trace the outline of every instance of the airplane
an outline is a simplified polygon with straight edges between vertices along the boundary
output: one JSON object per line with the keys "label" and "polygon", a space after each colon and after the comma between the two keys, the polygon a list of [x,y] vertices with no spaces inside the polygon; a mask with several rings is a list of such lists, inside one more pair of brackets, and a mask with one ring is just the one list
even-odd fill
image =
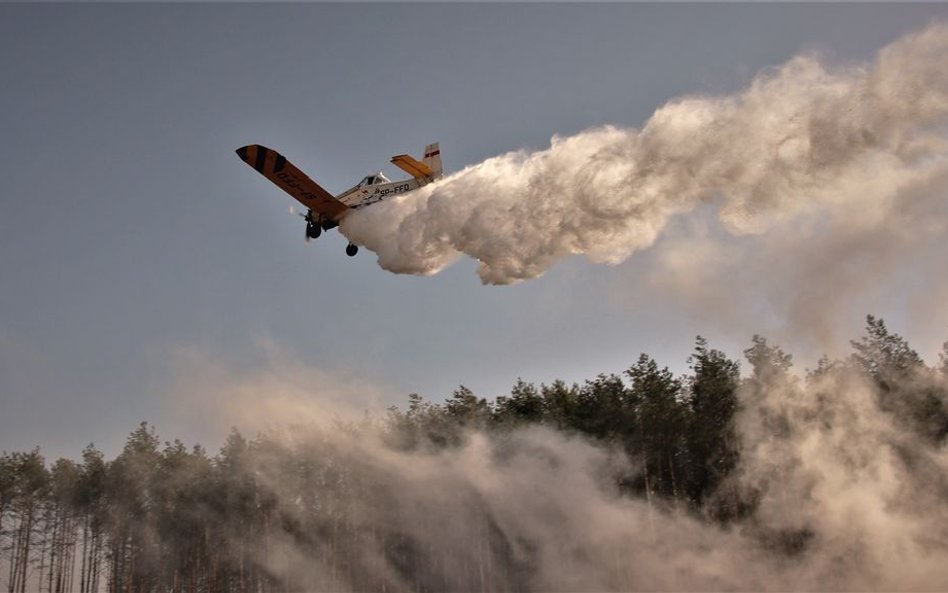
{"label": "airplane", "polygon": [[[335,228],[343,218],[354,211],[380,202],[385,199],[412,191],[442,177],[443,169],[438,142],[425,146],[423,161],[419,161],[407,154],[395,155],[390,162],[411,175],[411,180],[391,181],[380,172],[365,176],[358,184],[335,196],[320,186],[278,152],[258,144],[249,145],[236,149],[237,155],[246,163],[298,201],[308,209],[303,217],[307,223],[305,235],[307,241],[318,238],[322,231]],[[358,247],[350,242],[346,248],[346,254],[351,257],[357,255]]]}

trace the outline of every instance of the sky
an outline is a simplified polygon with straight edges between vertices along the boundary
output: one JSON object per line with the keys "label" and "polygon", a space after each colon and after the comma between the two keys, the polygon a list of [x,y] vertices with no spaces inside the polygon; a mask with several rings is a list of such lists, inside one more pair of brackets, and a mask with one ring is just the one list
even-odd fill
{"label": "sky", "polygon": [[[546,149],[552,136],[570,136],[599,125],[639,128],[667,101],[686,95],[727,95],[744,89],[759,71],[781,65],[802,52],[817,52],[832,64],[869,62],[881,47],[948,14],[945,4],[133,4],[0,4],[0,126],[6,146],[0,166],[0,451],[41,447],[50,457],[75,456],[90,442],[113,454],[140,420],[153,423],[163,437],[203,443],[214,451],[229,426],[258,427],[235,411],[246,398],[269,398],[291,418],[305,408],[331,416],[338,405],[377,410],[406,403],[409,392],[439,401],[463,384],[485,398],[501,395],[520,377],[532,382],[577,381],[627,369],[643,351],[681,373],[698,333],[735,358],[757,333],[774,336],[804,364],[860,333],[867,312],[883,316],[932,363],[948,333],[944,307],[912,315],[914,277],[895,274],[881,287],[835,311],[832,330],[815,338],[792,329],[792,316],[764,292],[741,299],[741,317],[700,306],[661,286],[661,267],[682,235],[721,233],[702,208],[673,221],[676,231],[614,266],[569,256],[538,278],[501,287],[482,284],[469,257],[432,276],[395,275],[380,268],[370,250],[346,258],[346,239],[334,231],[307,245],[302,221],[288,212],[294,201],[238,160],[233,149],[253,142],[276,148],[330,191],[341,192],[370,172],[402,177],[387,159],[439,140],[448,173],[510,151]],[[754,250],[753,240],[723,237],[729,249]]]}

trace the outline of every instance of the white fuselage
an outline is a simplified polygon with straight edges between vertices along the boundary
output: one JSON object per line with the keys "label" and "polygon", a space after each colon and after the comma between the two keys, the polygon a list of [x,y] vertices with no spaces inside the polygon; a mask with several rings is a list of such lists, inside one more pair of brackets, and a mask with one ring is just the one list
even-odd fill
{"label": "white fuselage", "polygon": [[385,199],[417,189],[423,185],[417,178],[391,182],[382,177],[382,182],[366,183],[368,179],[375,177],[377,181],[381,175],[367,177],[363,182],[336,196],[338,200],[355,209],[359,209],[381,201]]}

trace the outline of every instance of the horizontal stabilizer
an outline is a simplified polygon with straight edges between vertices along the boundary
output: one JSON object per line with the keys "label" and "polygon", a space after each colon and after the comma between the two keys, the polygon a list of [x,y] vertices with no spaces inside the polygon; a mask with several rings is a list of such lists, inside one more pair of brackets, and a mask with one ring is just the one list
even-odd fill
{"label": "horizontal stabilizer", "polygon": [[434,172],[428,165],[415,159],[409,155],[397,155],[391,158],[392,163],[417,179],[424,179],[433,176]]}
{"label": "horizontal stabilizer", "polygon": [[279,153],[262,145],[247,145],[236,150],[237,155],[245,162],[308,208],[333,220],[339,220],[350,208],[316,183]]}

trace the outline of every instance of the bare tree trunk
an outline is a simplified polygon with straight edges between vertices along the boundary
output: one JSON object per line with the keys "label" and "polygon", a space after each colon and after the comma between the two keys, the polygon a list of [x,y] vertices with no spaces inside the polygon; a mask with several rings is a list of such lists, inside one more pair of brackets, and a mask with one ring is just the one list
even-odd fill
{"label": "bare tree trunk", "polygon": [[56,593],[66,593],[65,589],[67,576],[67,571],[70,563],[72,548],[72,537],[71,539],[72,522],[68,516],[64,515],[62,519],[62,532],[60,538],[60,547],[59,556],[56,573]]}
{"label": "bare tree trunk", "polygon": [[112,544],[113,551],[112,555],[111,564],[110,591],[113,593],[122,593],[123,589],[123,581],[122,576],[124,573],[124,565],[127,561],[125,551],[126,544],[124,535],[121,537],[116,537]]}
{"label": "bare tree trunk", "polygon": [[75,518],[67,518],[67,525],[65,545],[66,554],[64,554],[58,587],[58,593],[70,593],[73,589],[76,559],[76,554],[78,546],[78,525]]}
{"label": "bare tree trunk", "polygon": [[29,558],[32,536],[32,532],[34,527],[35,513],[33,505],[31,503],[27,515],[27,523],[24,532],[24,545],[22,559],[22,567],[20,585],[20,593],[26,593],[26,584],[29,573]]}
{"label": "bare tree trunk", "polygon": [[[47,508],[45,514],[45,529],[40,530],[43,534],[43,538],[41,542],[40,561],[39,565],[37,591],[42,591],[42,587],[46,565],[47,548],[49,550],[50,559],[49,568],[46,575],[47,579],[47,590],[51,593],[51,586],[53,575],[53,568],[55,564],[55,556],[56,532],[58,528],[58,522],[52,518],[52,510]],[[49,532],[51,527],[52,533]]]}
{"label": "bare tree trunk", "polygon": [[89,552],[90,543],[89,532],[89,524],[91,519],[89,515],[87,515],[83,518],[82,539],[82,558],[80,564],[80,593],[87,593],[87,579],[86,575],[87,565],[87,560]]}
{"label": "bare tree trunk", "polygon": [[129,593],[134,593],[134,574],[133,570],[135,565],[136,555],[136,551],[133,545],[128,548],[127,555],[128,557],[126,561],[125,574],[124,581],[125,579],[125,590]]}
{"label": "bare tree trunk", "polygon": [[23,521],[21,517],[16,529],[15,534],[11,540],[10,567],[9,572],[10,576],[8,584],[8,593],[14,593],[17,589],[17,582],[20,564],[19,559],[20,548],[22,533],[22,525]]}
{"label": "bare tree trunk", "polygon": [[14,593],[16,582],[17,570],[19,565],[18,561],[19,539],[19,526],[15,531],[11,538],[10,561],[10,566],[8,572],[9,577],[7,589],[8,589],[8,593]]}
{"label": "bare tree trunk", "polygon": [[238,593],[246,593],[246,584],[245,561],[245,542],[242,537],[239,544],[238,575],[238,580],[237,589]]}
{"label": "bare tree trunk", "polygon": [[93,543],[92,550],[93,554],[90,560],[91,567],[90,569],[91,587],[87,590],[91,593],[97,593],[99,590],[99,582],[101,575],[102,551],[103,545],[101,539],[101,535],[97,530],[93,530]]}

